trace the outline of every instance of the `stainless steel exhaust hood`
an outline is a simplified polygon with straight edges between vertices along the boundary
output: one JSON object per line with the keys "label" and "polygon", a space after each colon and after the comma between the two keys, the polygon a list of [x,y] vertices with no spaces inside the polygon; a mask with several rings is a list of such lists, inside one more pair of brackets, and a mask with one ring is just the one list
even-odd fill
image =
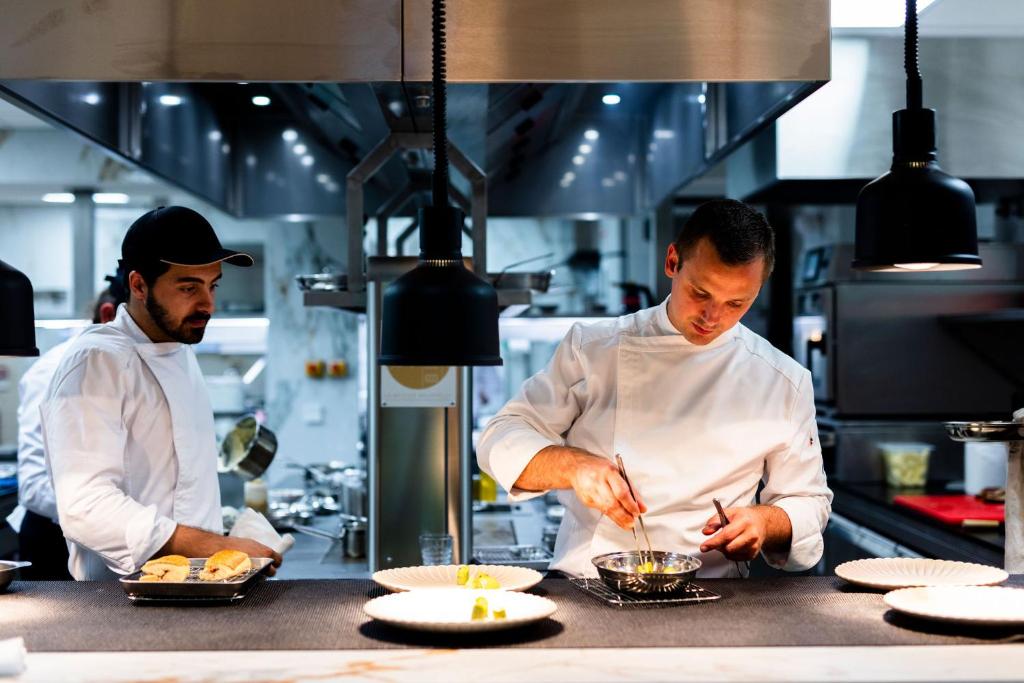
{"label": "stainless steel exhaust hood", "polygon": [[[905,85],[901,66],[904,54],[901,37],[844,37],[833,40],[833,81],[777,119],[773,124],[727,159],[728,195],[751,200],[808,203],[853,202],[862,186],[890,164],[892,151],[891,112],[902,107]],[[1020,134],[1020,121],[1024,119],[1024,97],[1020,89],[1020,64],[1024,63],[1024,40],[1017,38],[922,38],[920,48],[925,83],[924,102],[938,111],[937,131],[943,169],[970,183],[980,201],[1024,193],[1024,138]]]}

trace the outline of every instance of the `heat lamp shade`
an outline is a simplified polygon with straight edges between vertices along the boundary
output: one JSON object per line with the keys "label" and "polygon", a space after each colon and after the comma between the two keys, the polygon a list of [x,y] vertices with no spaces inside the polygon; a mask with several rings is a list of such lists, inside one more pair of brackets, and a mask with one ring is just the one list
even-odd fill
{"label": "heat lamp shade", "polygon": [[0,356],[38,356],[39,352],[36,346],[34,321],[33,294],[31,283],[23,273],[0,260]]}
{"label": "heat lamp shade", "polygon": [[459,260],[442,266],[421,261],[419,265],[396,280],[385,289],[383,300],[381,349],[379,359],[380,365],[429,366],[433,365],[456,366],[501,365],[498,330],[498,309],[497,294],[493,286],[470,271]]}
{"label": "heat lamp shade", "polygon": [[954,270],[981,268],[982,261],[978,254],[975,201],[973,191],[965,182],[942,171],[934,161],[912,163],[894,163],[892,170],[866,185],[860,192],[857,200],[855,257],[852,266],[859,270],[891,272]]}

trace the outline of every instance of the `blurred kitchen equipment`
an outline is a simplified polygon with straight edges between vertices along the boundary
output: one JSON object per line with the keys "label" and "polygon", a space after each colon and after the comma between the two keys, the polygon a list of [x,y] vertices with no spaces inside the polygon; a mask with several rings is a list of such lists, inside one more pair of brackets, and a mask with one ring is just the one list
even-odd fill
{"label": "blurred kitchen equipment", "polygon": [[[540,571],[547,570],[553,557],[552,552],[548,549],[533,545],[495,546],[475,546],[473,553],[474,560],[479,564],[502,565],[512,565],[530,568]],[[552,537],[552,548],[554,542]]]}
{"label": "blurred kitchen equipment", "polygon": [[510,269],[535,261],[552,257],[554,252],[528,258],[508,265],[498,273],[488,273],[488,277],[495,289],[513,289],[522,290],[527,289],[547,293],[554,270],[549,270],[534,272],[523,272],[509,273]]}
{"label": "blurred kitchen equipment", "polygon": [[648,286],[634,282],[618,282],[614,285],[623,290],[622,301],[623,308],[621,313],[625,314],[632,313],[655,305],[655,300],[653,292]]}
{"label": "blurred kitchen equipment", "polygon": [[905,487],[923,487],[926,483],[929,457],[934,448],[931,444],[915,442],[884,442],[876,444],[885,464],[887,486],[898,488]]}
{"label": "blurred kitchen equipment", "polygon": [[254,479],[262,475],[273,460],[277,447],[277,437],[265,426],[259,423],[253,415],[242,417],[225,437],[221,445],[220,462],[220,472],[236,472],[242,479],[249,480]]}
{"label": "blurred kitchen equipment", "polygon": [[419,542],[423,565],[446,565],[452,563],[452,535],[441,533],[422,533],[419,537]]}
{"label": "blurred kitchen equipment", "polygon": [[348,558],[355,559],[359,559],[366,556],[366,543],[367,525],[365,522],[356,520],[349,520],[344,523],[343,530],[345,554]]}
{"label": "blurred kitchen equipment", "polygon": [[14,579],[19,569],[29,567],[33,564],[30,562],[18,562],[0,561],[0,592],[4,591]]}
{"label": "blurred kitchen equipment", "polygon": [[220,375],[206,376],[205,379],[212,408],[214,412],[219,414],[232,413],[236,415],[243,412],[245,403],[244,394],[244,384],[241,376],[235,368],[230,368]]}
{"label": "blurred kitchen equipment", "polygon": [[[696,574],[702,564],[698,558],[676,552],[654,551],[643,555],[633,551],[607,553],[593,558],[592,562],[602,580],[615,591],[636,594],[647,594],[651,593],[670,594],[685,590],[690,581]],[[648,561],[653,562],[656,569],[670,569],[671,571],[646,572],[638,569]]]}
{"label": "blurred kitchen equipment", "polygon": [[[618,468],[620,474],[625,481],[632,498],[636,501],[638,501],[630,481],[626,473],[623,462],[620,455],[617,453],[615,457]],[[647,534],[642,515],[638,515],[638,520],[646,542],[650,560],[653,563],[653,552],[648,534]],[[632,528],[634,539],[637,543],[637,554],[642,556],[641,553],[638,539],[634,528]]]}
{"label": "blurred kitchen equipment", "polygon": [[945,424],[948,435],[955,441],[972,442],[1004,442],[1024,440],[1024,423],[1007,421],[976,421],[972,422],[946,422]]}
{"label": "blurred kitchen equipment", "polygon": [[964,493],[973,496],[988,488],[1005,488],[1007,479],[1008,448],[1006,442],[965,442],[964,447]]}
{"label": "blurred kitchen equipment", "polygon": [[326,270],[322,273],[295,276],[295,280],[298,286],[301,291],[347,291],[347,274],[335,273]]}
{"label": "blurred kitchen equipment", "polygon": [[263,514],[268,513],[268,492],[266,484],[259,478],[251,480],[244,483],[244,492],[245,506]]}

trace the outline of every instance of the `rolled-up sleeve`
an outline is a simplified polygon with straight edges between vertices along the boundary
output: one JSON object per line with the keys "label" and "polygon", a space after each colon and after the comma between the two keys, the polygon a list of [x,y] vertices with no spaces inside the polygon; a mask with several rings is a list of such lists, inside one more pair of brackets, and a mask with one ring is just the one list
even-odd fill
{"label": "rolled-up sleeve", "polygon": [[824,547],[823,533],[828,521],[833,495],[826,483],[815,417],[815,409],[810,374],[805,371],[798,386],[790,420],[793,430],[788,444],[772,452],[766,459],[764,485],[760,498],[762,504],[774,505],[787,512],[792,528],[792,540],[788,553],[765,552],[764,556],[769,565],[789,571],[800,571],[813,567],[822,557]]}
{"label": "rolled-up sleeve", "polygon": [[159,513],[155,505],[143,505],[125,493],[125,454],[128,435],[122,416],[127,393],[121,380],[125,372],[118,366],[124,362],[112,354],[91,350],[65,360],[53,381],[49,394],[42,407],[43,431],[51,471],[60,523],[67,538],[99,555],[111,570],[120,574],[131,573],[160,550],[174,532],[177,523]]}
{"label": "rolled-up sleeve", "polygon": [[580,352],[581,325],[575,324],[560,344],[546,368],[528,379],[517,394],[488,422],[478,442],[477,455],[480,468],[494,478],[509,494],[509,500],[518,501],[542,495],[544,491],[526,491],[515,487],[515,483],[535,455],[548,446],[565,444],[565,434],[581,412],[577,390],[585,380],[586,372]]}

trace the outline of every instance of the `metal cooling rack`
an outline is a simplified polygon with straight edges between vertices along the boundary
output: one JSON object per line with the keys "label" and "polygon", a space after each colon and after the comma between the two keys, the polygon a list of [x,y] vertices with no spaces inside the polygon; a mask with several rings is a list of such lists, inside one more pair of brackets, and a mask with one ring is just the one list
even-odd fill
{"label": "metal cooling rack", "polygon": [[616,607],[658,607],[714,601],[720,599],[721,595],[692,583],[687,586],[682,593],[659,597],[645,597],[620,593],[613,590],[599,579],[574,578],[569,581],[581,591],[606,604]]}

